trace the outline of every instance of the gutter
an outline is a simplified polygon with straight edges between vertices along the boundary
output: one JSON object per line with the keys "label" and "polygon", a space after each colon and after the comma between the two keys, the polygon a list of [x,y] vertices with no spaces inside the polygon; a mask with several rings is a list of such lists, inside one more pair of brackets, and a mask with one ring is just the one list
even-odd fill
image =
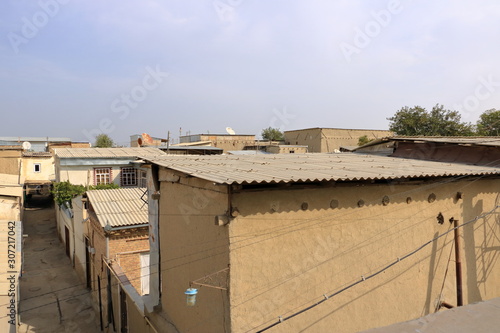
{"label": "gutter", "polygon": [[149,225],[147,222],[146,224],[132,225],[116,227],[111,227],[107,230],[105,231],[109,231],[122,230],[131,229],[135,228],[148,227]]}

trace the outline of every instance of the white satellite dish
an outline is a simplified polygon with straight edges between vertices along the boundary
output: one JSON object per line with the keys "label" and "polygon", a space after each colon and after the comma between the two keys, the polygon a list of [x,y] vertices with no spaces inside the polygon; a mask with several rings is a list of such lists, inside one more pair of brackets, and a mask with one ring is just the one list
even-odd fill
{"label": "white satellite dish", "polygon": [[226,132],[231,135],[235,135],[236,134],[234,130],[230,127],[226,127]]}
{"label": "white satellite dish", "polygon": [[27,141],[26,141],[22,143],[22,147],[24,150],[28,150],[31,149],[31,143]]}

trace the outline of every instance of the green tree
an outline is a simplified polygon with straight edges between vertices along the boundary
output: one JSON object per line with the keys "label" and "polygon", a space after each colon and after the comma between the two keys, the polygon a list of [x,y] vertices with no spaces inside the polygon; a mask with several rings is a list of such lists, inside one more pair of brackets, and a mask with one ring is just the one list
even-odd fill
{"label": "green tree", "polygon": [[500,136],[500,110],[493,109],[489,109],[482,113],[479,118],[477,122],[477,134],[483,136]]}
{"label": "green tree", "polygon": [[284,139],[284,133],[279,130],[278,128],[273,128],[269,127],[262,130],[261,134],[263,138],[263,139],[271,141],[283,141]]}
{"label": "green tree", "polygon": [[367,135],[362,135],[364,136],[359,137],[358,142],[358,146],[362,146],[372,141],[373,141],[373,139],[369,139]]}
{"label": "green tree", "polygon": [[461,122],[461,117],[458,111],[447,110],[441,105],[437,104],[430,112],[419,106],[415,106],[411,108],[407,106],[400,109],[393,117],[387,118],[390,122],[389,129],[399,135],[412,136],[470,136],[474,134],[474,128],[472,124]]}
{"label": "green tree", "polygon": [[106,134],[103,133],[98,135],[97,134],[96,139],[94,145],[94,147],[102,148],[113,147],[114,143],[112,139]]}

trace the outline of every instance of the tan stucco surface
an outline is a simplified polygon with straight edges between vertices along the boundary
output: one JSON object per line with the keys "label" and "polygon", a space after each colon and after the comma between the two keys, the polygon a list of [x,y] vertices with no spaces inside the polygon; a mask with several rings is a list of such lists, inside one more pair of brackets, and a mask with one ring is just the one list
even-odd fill
{"label": "tan stucco surface", "polygon": [[229,319],[227,291],[205,287],[200,288],[195,307],[187,307],[184,293],[190,282],[220,270],[228,267],[228,231],[226,227],[215,226],[215,216],[226,213],[227,207],[227,196],[224,190],[208,182],[194,178],[183,178],[176,182],[169,182],[170,178],[176,181],[175,174],[168,172],[160,172],[161,183],[160,214],[161,267],[162,283],[162,308],[180,332],[220,332],[229,331]]}
{"label": "tan stucco surface", "polygon": [[392,136],[394,132],[382,130],[347,129],[325,128],[309,128],[311,129],[293,130],[284,132],[285,140],[285,144],[296,145],[309,145],[309,152],[332,152],[339,149],[342,146],[357,146],[359,138],[366,135],[370,140],[383,137]]}
{"label": "tan stucco surface", "polygon": [[[477,180],[448,183],[444,181],[417,185],[395,185],[341,186],[326,188],[245,192],[233,194],[233,204],[241,214],[229,224],[230,238],[230,297],[231,327],[234,332],[254,331],[277,321],[280,316],[286,317],[322,299],[324,294],[328,295],[374,272],[450,229],[449,219],[453,217],[461,222],[467,221],[498,205],[496,191],[500,184],[500,180]],[[434,312],[437,303],[442,299],[453,304],[456,297],[454,263],[450,259],[453,241],[453,232],[371,279],[365,281],[310,310],[273,328],[268,332],[328,332],[352,332],[412,319]],[[500,244],[500,227],[495,213],[461,229],[464,290],[464,304],[500,296],[500,262],[495,254]],[[440,212],[444,217],[444,223],[439,225],[436,218]],[[390,203],[384,207],[381,200],[385,196],[390,197]],[[433,192],[437,199],[429,204],[428,197]],[[338,201],[338,208],[330,208],[332,203],[332,199]],[[463,199],[456,200],[457,191],[463,192]],[[358,200],[364,200],[364,207],[358,207]]]}

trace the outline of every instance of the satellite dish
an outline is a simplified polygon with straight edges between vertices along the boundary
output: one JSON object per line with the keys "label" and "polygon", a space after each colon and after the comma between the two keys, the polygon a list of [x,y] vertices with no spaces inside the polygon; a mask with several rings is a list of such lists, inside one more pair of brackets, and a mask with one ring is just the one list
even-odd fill
{"label": "satellite dish", "polygon": [[226,132],[231,135],[235,135],[235,131],[230,127],[226,127]]}
{"label": "satellite dish", "polygon": [[24,150],[28,150],[31,149],[31,143],[27,141],[26,141],[22,143],[22,147]]}

